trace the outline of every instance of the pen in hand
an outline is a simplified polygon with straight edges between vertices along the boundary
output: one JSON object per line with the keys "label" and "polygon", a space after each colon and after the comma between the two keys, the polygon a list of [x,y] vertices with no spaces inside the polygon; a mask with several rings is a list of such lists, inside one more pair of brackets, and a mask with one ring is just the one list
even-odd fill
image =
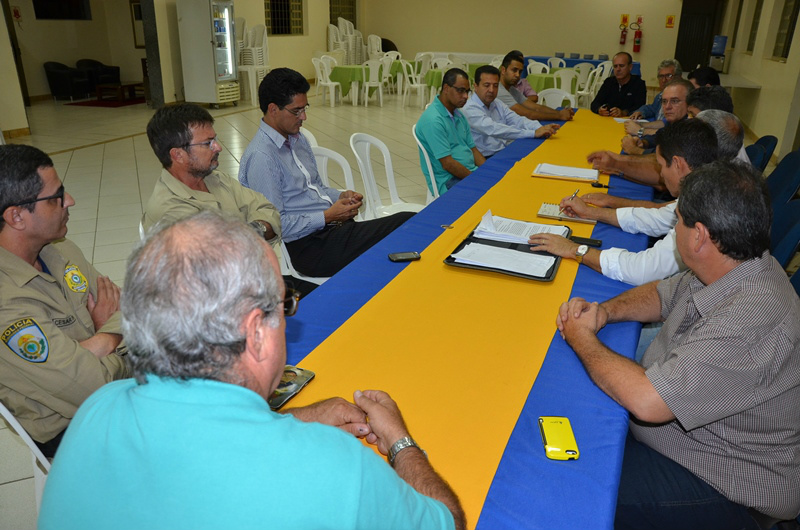
{"label": "pen in hand", "polygon": [[[579,192],[579,189],[576,189],[572,196],[567,200],[570,201],[576,197]],[[559,211],[559,215],[563,214],[564,208],[560,208]]]}

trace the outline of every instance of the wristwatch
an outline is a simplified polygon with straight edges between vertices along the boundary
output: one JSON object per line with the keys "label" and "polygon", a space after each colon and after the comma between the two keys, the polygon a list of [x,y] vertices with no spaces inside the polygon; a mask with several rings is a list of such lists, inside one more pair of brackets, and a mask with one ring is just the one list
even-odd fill
{"label": "wristwatch", "polygon": [[266,239],[265,234],[266,236],[266,227],[261,222],[257,221],[251,221],[250,226],[259,234],[262,239]]}
{"label": "wristwatch", "polygon": [[644,136],[644,128],[642,127],[640,127],[637,133],[637,135],[640,139],[641,138]]}
{"label": "wristwatch", "polygon": [[421,451],[427,457],[427,453],[419,447],[419,446],[410,436],[406,436],[396,441],[391,447],[388,453],[388,457],[390,465],[394,466],[394,462],[396,457],[398,453],[407,448],[411,447],[415,447]]}
{"label": "wristwatch", "polygon": [[590,248],[586,245],[579,245],[575,253],[575,259],[579,264],[583,262],[583,258],[588,251],[589,249]]}

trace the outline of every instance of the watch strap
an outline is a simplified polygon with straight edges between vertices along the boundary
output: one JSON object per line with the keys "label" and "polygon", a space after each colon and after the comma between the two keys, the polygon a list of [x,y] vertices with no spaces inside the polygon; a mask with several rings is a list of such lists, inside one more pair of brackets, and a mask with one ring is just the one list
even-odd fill
{"label": "watch strap", "polygon": [[427,453],[421,449],[417,443],[409,436],[405,436],[394,443],[389,450],[388,457],[390,465],[394,466],[394,462],[397,455],[401,451],[410,447],[415,447],[421,451],[427,458]]}

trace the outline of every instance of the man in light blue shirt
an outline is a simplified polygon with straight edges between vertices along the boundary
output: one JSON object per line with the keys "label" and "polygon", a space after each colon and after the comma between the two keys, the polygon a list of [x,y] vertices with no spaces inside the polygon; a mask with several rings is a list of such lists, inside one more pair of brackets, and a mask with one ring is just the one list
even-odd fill
{"label": "man in light blue shirt", "polygon": [[652,104],[647,104],[643,105],[632,114],[629,119],[633,120],[644,119],[648,120],[663,119],[664,116],[661,102],[663,91],[667,84],[674,79],[682,78],[682,71],[680,63],[675,59],[665,59],[658,65],[657,76],[660,92],[656,95]]}
{"label": "man in light blue shirt", "polygon": [[496,99],[499,85],[500,73],[498,69],[491,65],[483,65],[476,70],[475,77],[474,93],[469,98],[462,111],[467,118],[476,147],[487,159],[500,151],[517,138],[547,138],[554,134],[559,129],[559,125],[553,124],[542,126],[539,121],[527,119],[511,111],[506,104]]}
{"label": "man in light blue shirt", "polygon": [[[444,74],[441,93],[423,113],[416,125],[416,135],[429,155],[434,174],[434,178],[439,194],[443,194],[459,181],[467,176],[485,162],[485,158],[475,146],[467,120],[460,110],[465,104],[470,93],[468,74],[461,69],[453,68]],[[425,162],[420,152],[420,162],[428,181],[429,189],[431,185],[431,177],[427,175]]]}
{"label": "man in light blue shirt", "polygon": [[264,79],[259,89],[259,104],[264,114],[256,134],[241,158],[238,178],[241,184],[263,194],[280,212],[282,231],[281,235],[296,270],[309,276],[326,277],[333,275],[413,216],[413,212],[400,212],[390,216],[359,222],[353,221],[362,203],[363,195],[352,190],[340,191],[323,184],[309,143],[299,130],[305,120],[308,105],[307,94],[310,86],[302,74],[287,68],[273,69]]}

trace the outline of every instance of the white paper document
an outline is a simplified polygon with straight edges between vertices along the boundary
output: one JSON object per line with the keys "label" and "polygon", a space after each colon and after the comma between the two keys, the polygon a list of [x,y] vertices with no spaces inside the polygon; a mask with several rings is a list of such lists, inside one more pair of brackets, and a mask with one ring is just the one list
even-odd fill
{"label": "white paper document", "polygon": [[529,236],[540,233],[552,233],[566,237],[568,233],[568,228],[564,226],[543,224],[522,221],[510,219],[498,216],[493,216],[490,209],[482,218],[480,224],[475,230],[473,236],[479,238],[505,242],[528,244]]}
{"label": "white paper document", "polygon": [[469,243],[460,251],[452,255],[456,262],[471,265],[489,267],[516,273],[541,277],[545,277],[555,262],[555,257],[522,252],[511,249],[505,249],[477,243]]}
{"label": "white paper document", "polygon": [[[618,123],[624,123],[628,121],[632,121],[629,119],[631,118],[617,117],[612,118]],[[638,123],[649,123],[649,121],[644,119],[640,119],[638,120],[634,120]]]}
{"label": "white paper document", "polygon": [[592,181],[596,181],[599,176],[599,172],[595,169],[579,168],[575,167],[554,165],[554,164],[541,163],[537,165],[533,173],[536,176],[542,176],[569,179]]}

